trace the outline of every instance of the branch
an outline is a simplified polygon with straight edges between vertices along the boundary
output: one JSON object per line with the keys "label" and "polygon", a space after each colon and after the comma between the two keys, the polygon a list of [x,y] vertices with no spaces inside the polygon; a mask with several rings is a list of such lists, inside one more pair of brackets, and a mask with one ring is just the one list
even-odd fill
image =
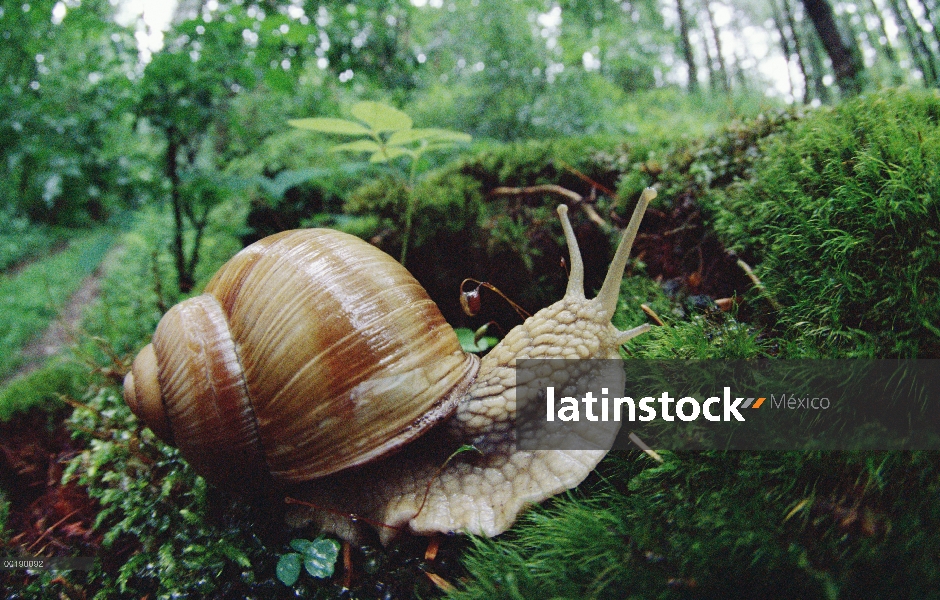
{"label": "branch", "polygon": [[524,195],[543,194],[547,193],[559,195],[567,199],[567,203],[573,208],[581,207],[587,215],[589,219],[605,230],[609,229],[609,225],[596,211],[592,205],[585,200],[583,196],[573,191],[554,184],[542,184],[533,186],[521,188],[515,187],[497,187],[490,192],[490,195]]}

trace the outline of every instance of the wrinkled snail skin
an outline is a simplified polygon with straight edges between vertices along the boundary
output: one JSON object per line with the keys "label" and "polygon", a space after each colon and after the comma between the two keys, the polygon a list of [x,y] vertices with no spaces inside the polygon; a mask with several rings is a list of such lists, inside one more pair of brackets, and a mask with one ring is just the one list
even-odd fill
{"label": "wrinkled snail skin", "polygon": [[[607,450],[521,451],[515,446],[516,389],[515,360],[527,358],[618,358],[621,343],[648,330],[647,324],[623,333],[611,324],[628,255],[644,211],[656,193],[650,188],[643,193],[597,298],[585,299],[583,263],[564,206],[558,208],[569,250],[571,270],[565,296],[513,329],[482,360],[461,351],[455,335],[418,283],[393,259],[354,237],[324,229],[278,234],[246,248],[222,268],[195,303],[170,310],[156,331],[153,344],[142,350],[125,382],[125,397],[132,410],[164,440],[177,446],[198,472],[228,488],[275,486],[319,508],[294,507],[289,517],[295,526],[313,521],[344,539],[359,540],[364,528],[375,528],[384,543],[404,530],[420,533],[463,531],[492,537],[506,530],[525,507],[579,484],[605,455]],[[180,327],[179,319],[199,315],[203,324]],[[403,332],[389,333],[386,324],[404,320]],[[235,442],[226,440],[229,430],[237,433]],[[469,443],[475,450],[453,453]],[[171,344],[188,348],[188,353],[172,349]],[[169,396],[181,388],[182,400]]]}

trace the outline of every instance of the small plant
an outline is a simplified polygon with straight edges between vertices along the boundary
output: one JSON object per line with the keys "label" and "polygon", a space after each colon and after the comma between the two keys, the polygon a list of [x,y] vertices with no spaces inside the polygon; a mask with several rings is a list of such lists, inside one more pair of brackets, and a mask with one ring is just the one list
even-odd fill
{"label": "small plant", "polygon": [[325,133],[359,137],[357,140],[332,146],[331,150],[337,152],[369,152],[371,163],[389,163],[398,157],[407,157],[411,162],[408,180],[409,197],[405,216],[400,263],[405,264],[416,198],[413,192],[417,177],[417,166],[422,156],[429,151],[451,148],[458,143],[469,143],[471,135],[450,130],[431,128],[413,128],[413,121],[406,113],[387,105],[367,100],[351,106],[350,113],[361,122],[335,118],[307,118],[290,120],[288,124],[298,128]]}
{"label": "small plant", "polygon": [[322,579],[332,576],[338,556],[340,545],[336,540],[319,537],[313,541],[305,539],[294,539],[290,542],[290,546],[297,551],[285,554],[280,557],[276,569],[276,577],[287,586],[294,586],[300,575],[302,566],[311,576]]}

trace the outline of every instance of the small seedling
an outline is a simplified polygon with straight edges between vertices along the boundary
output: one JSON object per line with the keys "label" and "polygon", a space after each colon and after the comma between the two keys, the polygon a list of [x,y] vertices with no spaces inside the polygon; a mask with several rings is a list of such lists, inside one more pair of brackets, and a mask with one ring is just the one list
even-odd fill
{"label": "small seedling", "polygon": [[410,198],[406,209],[400,262],[404,265],[410,235],[411,223],[416,201],[413,191],[417,176],[417,166],[422,156],[429,151],[447,149],[459,143],[471,142],[471,135],[450,130],[434,128],[413,128],[412,119],[405,113],[393,107],[377,102],[366,101],[357,103],[349,110],[358,121],[335,118],[308,118],[288,120],[289,125],[297,128],[325,133],[357,137],[361,139],[335,145],[330,150],[336,152],[369,152],[371,163],[389,163],[398,157],[407,157],[411,161],[408,185]]}
{"label": "small seedling", "polygon": [[335,540],[320,537],[312,541],[305,539],[293,539],[289,545],[296,551],[281,556],[276,567],[276,577],[287,586],[294,586],[300,575],[302,566],[311,576],[323,579],[333,575],[341,544]]}

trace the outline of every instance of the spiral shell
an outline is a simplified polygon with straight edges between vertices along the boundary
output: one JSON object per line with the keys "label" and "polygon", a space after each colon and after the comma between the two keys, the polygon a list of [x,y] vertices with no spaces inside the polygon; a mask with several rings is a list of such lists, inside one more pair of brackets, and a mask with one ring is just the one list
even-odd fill
{"label": "spiral shell", "polygon": [[419,283],[394,259],[355,237],[325,228],[282,232],[247,247],[223,266],[206,287],[205,293],[176,305],[162,318],[151,343],[138,355],[125,381],[125,399],[132,410],[162,439],[177,446],[199,473],[230,488],[257,488],[270,480],[284,485],[314,479],[365,463],[392,452],[452,413],[476,374],[480,361],[461,350],[457,337]]}

